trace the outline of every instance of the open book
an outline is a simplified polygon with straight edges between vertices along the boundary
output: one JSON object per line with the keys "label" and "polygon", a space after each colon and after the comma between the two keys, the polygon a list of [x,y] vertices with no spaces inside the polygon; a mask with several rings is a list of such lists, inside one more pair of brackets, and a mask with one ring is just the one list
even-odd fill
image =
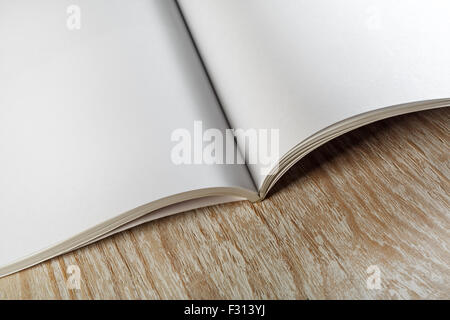
{"label": "open book", "polygon": [[309,152],[333,138],[363,125],[391,116],[450,105],[450,2],[446,0],[317,0],[116,0],[0,0],[0,276],[7,275],[139,224],[168,215],[218,203],[241,200],[261,201],[285,171]]}

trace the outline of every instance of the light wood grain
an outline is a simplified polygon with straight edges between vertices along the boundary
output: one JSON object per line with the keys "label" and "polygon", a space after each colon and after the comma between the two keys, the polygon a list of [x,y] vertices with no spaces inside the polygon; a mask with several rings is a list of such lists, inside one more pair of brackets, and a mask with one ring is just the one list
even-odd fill
{"label": "light wood grain", "polygon": [[[0,298],[126,299],[133,298],[258,298],[316,299],[325,298],[450,299],[450,293],[450,142],[449,128],[450,110],[440,109],[388,119],[352,132],[327,144],[305,158],[286,174],[264,202],[256,204],[246,202],[222,205],[181,214],[144,225],[0,280]],[[75,264],[81,268],[82,282],[81,290],[68,290],[66,284],[66,267]],[[367,267],[377,265],[381,272],[382,290],[369,290],[366,285]]]}

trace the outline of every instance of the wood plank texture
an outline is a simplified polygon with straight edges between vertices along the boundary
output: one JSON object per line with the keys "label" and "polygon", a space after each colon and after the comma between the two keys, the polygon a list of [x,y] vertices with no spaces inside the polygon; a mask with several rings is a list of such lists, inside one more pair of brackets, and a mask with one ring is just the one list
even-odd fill
{"label": "wood plank texture", "polygon": [[[197,298],[201,299],[232,298],[343,299],[347,298],[426,299],[450,299],[450,132],[450,109],[439,109],[389,119],[361,128],[332,141],[309,155],[288,172],[264,202],[256,204],[245,202],[221,205],[177,215],[141,226],[0,280],[0,299],[60,299],[124,299]],[[81,290],[68,290],[66,283],[68,265],[78,265],[81,270]],[[381,273],[381,290],[367,289],[367,267],[377,265]]]}

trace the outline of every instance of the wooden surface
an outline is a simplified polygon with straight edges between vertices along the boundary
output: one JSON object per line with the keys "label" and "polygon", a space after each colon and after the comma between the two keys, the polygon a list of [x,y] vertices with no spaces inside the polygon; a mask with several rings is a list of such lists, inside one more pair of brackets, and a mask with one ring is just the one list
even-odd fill
{"label": "wooden surface", "polygon": [[[450,109],[440,109],[390,119],[354,131],[325,145],[298,163],[277,185],[267,200],[256,205],[246,202],[215,206],[178,215],[147,224],[0,280],[0,298],[110,298],[117,299],[140,298],[257,298],[318,299],[325,298],[450,299],[450,137],[449,133]],[[68,265],[78,265],[81,270],[81,290],[69,290],[66,285]],[[380,269],[381,290],[368,289],[366,281],[370,275],[366,271],[372,264]]]}

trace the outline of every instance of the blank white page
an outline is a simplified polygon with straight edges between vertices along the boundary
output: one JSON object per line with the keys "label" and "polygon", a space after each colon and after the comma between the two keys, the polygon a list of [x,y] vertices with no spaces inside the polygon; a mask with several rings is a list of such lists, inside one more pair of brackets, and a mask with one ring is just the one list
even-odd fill
{"label": "blank white page", "polygon": [[[235,128],[280,129],[280,155],[284,154],[306,138],[328,126],[352,116],[383,107],[432,99],[450,98],[450,1],[446,0],[316,0],[180,0],[183,11],[195,38],[231,125]],[[253,166],[252,174],[259,188],[264,180]]]}
{"label": "blank white page", "polygon": [[226,128],[226,121],[219,107],[174,1],[163,0],[75,0],[81,11],[81,30],[69,31],[66,26],[67,9],[74,1],[56,0],[0,0],[0,267],[58,243],[147,203],[176,194],[203,188],[232,187],[255,191],[246,166],[176,165],[171,162],[171,133],[178,128],[192,129],[194,120],[202,120],[204,127]]}

